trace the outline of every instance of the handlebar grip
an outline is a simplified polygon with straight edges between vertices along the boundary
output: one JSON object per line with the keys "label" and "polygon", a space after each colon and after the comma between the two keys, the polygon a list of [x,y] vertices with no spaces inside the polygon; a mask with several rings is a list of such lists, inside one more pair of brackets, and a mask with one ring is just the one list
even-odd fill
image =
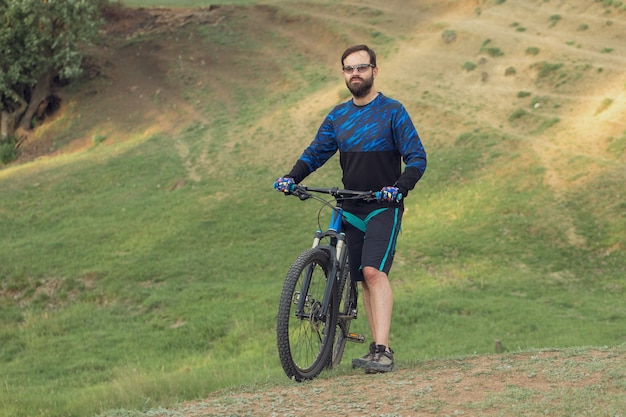
{"label": "handlebar grip", "polygon": [[[381,201],[385,201],[382,196],[382,192],[381,191],[377,191],[375,194],[376,200],[380,202]],[[401,201],[403,197],[402,193],[398,193],[395,199],[396,202],[400,202]]]}

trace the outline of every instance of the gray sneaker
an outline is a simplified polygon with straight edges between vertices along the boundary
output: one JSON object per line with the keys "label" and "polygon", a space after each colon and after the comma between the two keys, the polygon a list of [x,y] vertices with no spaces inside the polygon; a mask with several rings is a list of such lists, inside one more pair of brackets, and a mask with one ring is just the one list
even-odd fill
{"label": "gray sneaker", "polygon": [[352,361],[352,368],[364,368],[367,363],[373,360],[376,354],[376,352],[377,346],[375,342],[372,342],[369,347],[369,353],[360,358],[354,359]]}
{"label": "gray sneaker", "polygon": [[366,362],[364,366],[365,372],[369,374],[374,373],[383,373],[393,371],[395,368],[395,364],[394,359],[393,352],[390,348],[387,352],[387,347],[383,345],[376,345],[376,353],[374,354],[374,358],[370,361]]}

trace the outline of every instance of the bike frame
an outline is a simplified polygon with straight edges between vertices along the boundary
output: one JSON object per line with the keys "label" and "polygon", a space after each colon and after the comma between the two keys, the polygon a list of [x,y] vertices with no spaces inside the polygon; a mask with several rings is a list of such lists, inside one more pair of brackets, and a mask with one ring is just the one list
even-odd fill
{"label": "bike frame", "polygon": [[[301,381],[314,378],[325,368],[339,365],[347,341],[363,343],[364,336],[349,332],[350,323],[357,315],[356,303],[358,296],[356,282],[347,282],[349,272],[347,244],[343,221],[351,216],[343,210],[344,202],[350,200],[360,200],[368,202],[380,201],[379,192],[348,190],[333,188],[313,188],[302,185],[294,185],[285,194],[298,197],[302,200],[313,198],[323,204],[318,215],[318,227],[313,238],[313,247],[301,253],[289,270],[281,295],[277,325],[278,347],[281,363],[288,377]],[[322,227],[322,211],[324,207],[332,209],[327,229]],[[333,202],[315,194],[325,194],[334,197]]]}
{"label": "bike frame", "polygon": [[[361,198],[367,200],[379,200],[379,193],[369,191],[365,192],[349,190],[344,190],[336,188],[319,188],[296,185],[295,188],[291,193],[303,200],[313,197],[310,192],[333,195],[336,201],[334,206],[330,206],[329,202],[319,199],[332,208],[332,213],[328,228],[325,232],[319,229],[316,232],[313,243],[313,248],[318,247],[322,248],[328,251],[332,266],[330,276],[335,278],[327,281],[324,296],[321,308],[319,309],[317,319],[324,319],[328,313],[328,310],[331,298],[341,277],[341,273],[346,265],[347,259],[346,241],[345,234],[342,229],[344,211],[342,205],[343,200],[347,198]],[[308,294],[312,271],[307,271],[303,284],[301,293]],[[305,318],[303,313],[305,304],[307,300],[301,297],[298,301],[296,315],[301,318]],[[326,238],[330,239],[328,244],[320,245],[320,242]]]}

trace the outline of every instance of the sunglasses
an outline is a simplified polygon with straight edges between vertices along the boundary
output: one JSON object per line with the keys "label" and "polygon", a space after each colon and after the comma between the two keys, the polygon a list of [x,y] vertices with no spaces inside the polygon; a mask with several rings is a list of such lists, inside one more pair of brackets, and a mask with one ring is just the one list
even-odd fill
{"label": "sunglasses", "polygon": [[370,67],[374,68],[374,65],[370,64],[358,64],[360,65],[350,66],[343,66],[343,72],[347,74],[351,74],[356,70],[357,73],[365,73]]}

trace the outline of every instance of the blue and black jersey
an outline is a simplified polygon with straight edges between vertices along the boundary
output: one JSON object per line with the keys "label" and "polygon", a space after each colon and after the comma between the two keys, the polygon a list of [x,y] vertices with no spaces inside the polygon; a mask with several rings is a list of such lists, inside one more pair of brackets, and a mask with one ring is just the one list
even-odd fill
{"label": "blue and black jersey", "polygon": [[[422,176],[426,168],[426,153],[411,119],[402,104],[379,93],[377,97],[365,106],[357,106],[351,100],[337,106],[327,115],[311,144],[305,150],[288,175],[298,183],[321,166],[339,150],[340,162],[343,172],[343,184],[346,189],[362,191],[377,191],[386,186],[397,186],[405,197]],[[348,201],[343,205],[346,210],[354,212],[370,211],[369,203]],[[402,173],[402,160],[406,166]],[[391,207],[398,203],[386,203]]]}

